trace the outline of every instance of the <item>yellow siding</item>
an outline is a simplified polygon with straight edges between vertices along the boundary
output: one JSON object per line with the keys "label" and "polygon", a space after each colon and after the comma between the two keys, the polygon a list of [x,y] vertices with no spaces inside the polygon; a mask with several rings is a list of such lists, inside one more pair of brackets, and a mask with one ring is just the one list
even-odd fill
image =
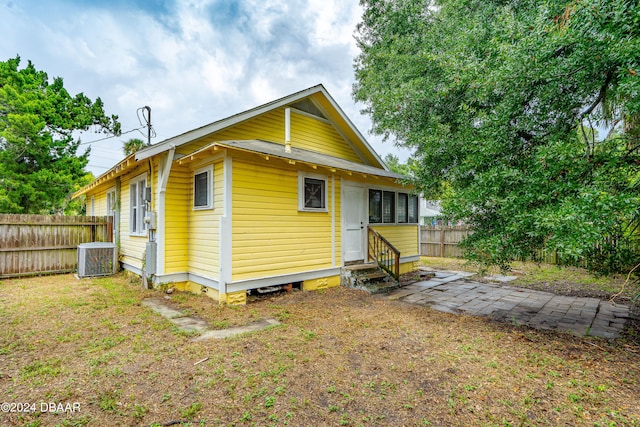
{"label": "yellow siding", "polygon": [[231,127],[212,134],[178,149],[179,154],[189,154],[215,141],[232,140],[241,140],[260,139],[284,144],[284,110],[280,109],[259,116]]}
{"label": "yellow siding", "polygon": [[291,113],[291,143],[293,147],[305,149],[341,158],[358,163],[363,163],[359,156],[354,152],[352,148],[335,129],[331,124],[304,115]]}
{"label": "yellow siding", "polygon": [[191,184],[191,172],[185,167],[181,167],[175,164],[172,167],[167,185],[165,204],[166,213],[165,226],[165,273],[178,273],[187,271],[188,261],[188,210],[190,198]]}
{"label": "yellow siding", "polygon": [[419,255],[419,229],[418,225],[415,224],[411,225],[401,225],[379,226],[373,226],[373,228],[390,242],[394,246],[400,251],[402,257]]}
{"label": "yellow siding", "polygon": [[[292,112],[291,117],[291,140],[292,146],[342,158],[359,163],[364,163],[353,149],[330,123]],[[182,154],[189,154],[215,141],[234,140],[244,140],[259,139],[284,144],[285,140],[284,107],[264,114],[213,134],[180,148],[178,152]]]}
{"label": "yellow siding", "polygon": [[[232,256],[234,281],[306,271],[332,267],[332,256],[331,197],[329,197],[329,212],[298,212],[298,171],[277,168],[277,163],[258,164],[245,161],[233,160],[233,180],[232,223],[233,243]],[[340,194],[339,187],[336,191],[336,199]],[[340,218],[336,215],[336,223],[340,223]]]}
{"label": "yellow siding", "polygon": [[213,278],[219,278],[220,258],[219,254],[220,218],[223,213],[223,195],[224,183],[223,173],[224,167],[222,161],[218,161],[213,164],[213,209],[193,210],[193,187],[192,183],[193,171],[211,164],[203,163],[193,165],[188,175],[188,193],[187,208],[189,215],[188,238],[188,268],[190,272]]}
{"label": "yellow siding", "polygon": [[[87,194],[86,203],[86,214],[88,215],[103,216],[107,215],[106,197],[107,187],[102,186],[94,192]],[[91,207],[92,199],[94,207],[92,214]]]}
{"label": "yellow siding", "polygon": [[306,291],[322,290],[327,288],[340,286],[341,276],[331,276],[327,277],[318,279],[306,280],[303,283],[303,290]]}
{"label": "yellow siding", "polygon": [[416,261],[412,262],[401,263],[400,265],[399,274],[404,274],[412,272],[418,269],[419,265],[420,264]]}

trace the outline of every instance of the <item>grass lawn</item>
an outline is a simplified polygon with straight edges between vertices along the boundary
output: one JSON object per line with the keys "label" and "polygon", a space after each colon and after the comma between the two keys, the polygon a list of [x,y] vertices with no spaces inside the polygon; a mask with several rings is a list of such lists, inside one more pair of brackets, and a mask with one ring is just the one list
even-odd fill
{"label": "grass lawn", "polygon": [[[0,281],[0,401],[17,404],[10,408],[3,404],[0,426],[147,426],[176,425],[211,426],[537,426],[541,425],[640,426],[640,353],[637,345],[532,330],[469,316],[457,316],[368,295],[360,291],[336,288],[321,292],[294,292],[265,298],[241,307],[220,306],[206,297],[180,293],[172,294],[172,303],[209,322],[213,329],[241,325],[265,318],[277,318],[282,325],[229,339],[192,342],[193,337],[176,330],[173,324],[140,304],[144,297],[163,295],[158,291],[147,291],[120,275],[108,278],[76,280],[71,274]],[[19,413],[4,409],[26,409],[24,403],[36,405],[34,411]]]}

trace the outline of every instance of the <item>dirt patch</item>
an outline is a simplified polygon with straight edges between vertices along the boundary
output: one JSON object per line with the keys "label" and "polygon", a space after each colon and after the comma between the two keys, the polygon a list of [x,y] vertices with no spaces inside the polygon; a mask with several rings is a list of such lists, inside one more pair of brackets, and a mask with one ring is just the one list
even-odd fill
{"label": "dirt patch", "polygon": [[[171,302],[221,329],[272,317],[283,324],[230,339],[192,343],[193,335],[179,332],[173,324],[140,304],[143,298],[160,295],[158,291],[146,291],[120,277],[78,281],[69,275],[0,281],[0,394],[5,402],[37,403],[36,412],[0,412],[0,426],[102,426],[106,425],[149,426],[191,420],[194,426],[243,425],[451,426],[486,425],[640,425],[640,356],[638,347],[622,340],[613,342],[531,330],[476,317],[451,315],[338,287],[321,292],[293,292],[265,297],[243,307],[222,307],[206,297],[175,293]],[[40,411],[42,402],[80,405],[79,411]]]}

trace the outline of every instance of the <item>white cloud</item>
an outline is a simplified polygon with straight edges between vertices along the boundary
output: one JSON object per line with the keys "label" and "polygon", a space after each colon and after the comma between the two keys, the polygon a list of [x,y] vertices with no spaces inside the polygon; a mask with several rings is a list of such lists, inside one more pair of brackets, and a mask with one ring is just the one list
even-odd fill
{"label": "white cloud", "polygon": [[[3,61],[20,53],[23,60],[31,59],[37,68],[53,76],[62,76],[68,91],[73,94],[81,92],[92,98],[101,97],[107,113],[119,115],[124,131],[140,127],[135,111],[146,104],[152,108],[152,122],[158,135],[156,142],[322,82],[365,136],[371,123],[368,118],[361,116],[351,97],[353,55],[358,53],[352,36],[362,11],[357,3],[338,0],[244,0],[233,2],[222,0],[191,0],[166,3],[164,11],[144,11],[120,1],[101,8],[93,4],[79,5],[76,0],[60,0],[53,6],[34,0],[24,0],[9,7],[7,3],[0,4],[0,14],[6,23],[0,30],[0,56]],[[133,132],[118,139],[96,143],[90,162],[91,169],[99,174],[122,158],[121,141],[141,136]],[[377,138],[368,138],[381,155],[398,151],[390,143],[380,144]],[[102,135],[87,134],[82,141],[96,139]]]}

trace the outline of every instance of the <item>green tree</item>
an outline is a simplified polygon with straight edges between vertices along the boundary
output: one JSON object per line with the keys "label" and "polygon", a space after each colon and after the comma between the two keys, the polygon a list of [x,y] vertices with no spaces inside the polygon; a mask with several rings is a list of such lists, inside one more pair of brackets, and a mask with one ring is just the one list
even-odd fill
{"label": "green tree", "polygon": [[384,161],[387,166],[390,170],[399,174],[403,175],[408,178],[412,178],[415,174],[416,165],[413,159],[409,158],[406,163],[402,163],[396,155],[389,153],[384,157]]}
{"label": "green tree", "polygon": [[[611,243],[629,234],[638,220],[640,169],[638,130],[640,111],[640,9],[637,1],[568,0],[361,0],[365,10],[356,35],[361,52],[355,62],[354,98],[364,103],[376,133],[394,138],[415,151],[417,183],[428,198],[442,198],[446,216],[468,223],[475,231],[465,243],[469,258],[506,267],[514,258],[535,256],[541,248],[554,251],[566,262],[576,262],[594,254],[594,248],[605,236]],[[609,260],[600,269],[629,267],[629,253],[614,243],[607,248]],[[600,141],[596,140],[594,128],[616,128],[611,137]]]}
{"label": "green tree", "polygon": [[81,93],[73,97],[64,89],[62,78],[55,78],[51,84],[46,73],[37,70],[30,61],[25,68],[19,69],[20,57],[0,63],[0,213],[61,213],[67,204],[69,194],[83,182],[87,173],[84,169],[88,161],[89,149],[79,154],[80,140],[74,140],[73,132],[94,129],[119,135],[120,125],[116,116],[105,115],[100,97],[93,101]]}
{"label": "green tree", "polygon": [[138,151],[146,146],[145,142],[140,139],[134,138],[133,138],[123,143],[123,151],[126,157]]}

